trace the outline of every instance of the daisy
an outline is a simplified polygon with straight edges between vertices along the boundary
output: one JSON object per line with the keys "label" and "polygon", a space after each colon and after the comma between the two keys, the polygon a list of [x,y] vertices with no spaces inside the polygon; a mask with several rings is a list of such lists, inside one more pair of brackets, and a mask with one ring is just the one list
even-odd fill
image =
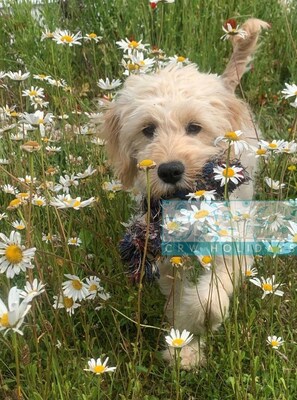
{"label": "daisy", "polygon": [[59,180],[59,184],[56,185],[54,189],[55,192],[57,192],[61,190],[63,190],[63,192],[68,194],[70,189],[70,187],[76,187],[79,185],[79,181],[77,176],[74,174],[70,175],[72,176],[66,175],[64,177],[60,176]]}
{"label": "daisy", "polygon": [[43,88],[39,88],[37,87],[31,86],[31,88],[22,91],[22,96],[26,97],[30,97],[30,99],[32,99],[36,97],[45,97],[44,93],[44,89]]}
{"label": "daisy", "polygon": [[284,94],[284,98],[289,98],[293,96],[297,96],[297,85],[295,84],[289,85],[291,84],[285,83],[286,88],[282,90],[282,92],[280,93]]}
{"label": "daisy", "polygon": [[145,58],[143,52],[136,51],[133,55],[130,55],[130,59],[133,65],[139,68],[135,68],[142,71],[142,72],[146,72],[151,68],[153,67],[155,63],[155,59],[153,58]]}
{"label": "daisy", "polygon": [[63,292],[64,296],[71,298],[75,301],[77,300],[80,301],[84,299],[88,296],[88,289],[87,285],[83,282],[82,282],[78,276],[69,274],[64,274],[65,277],[70,279],[62,283]]}
{"label": "daisy", "polygon": [[[35,184],[37,183],[36,177],[33,177],[29,175],[26,175],[25,178],[21,177],[18,178],[19,181],[26,184],[26,185]],[[23,197],[20,193],[15,197]],[[24,197],[29,198],[30,194],[29,195],[29,192],[27,196]]]}
{"label": "daisy", "polygon": [[20,146],[21,149],[27,152],[31,152],[30,153],[38,151],[41,149],[41,145],[38,142],[34,141],[29,141]]}
{"label": "daisy", "polygon": [[53,32],[51,32],[47,27],[43,33],[42,31],[41,40],[42,41],[44,41],[46,39],[53,39]]}
{"label": "daisy", "polygon": [[46,233],[42,233],[42,241],[46,242],[48,244],[50,242],[54,242],[59,240],[59,237],[56,235],[54,235],[50,233],[44,234]]}
{"label": "daisy", "polygon": [[80,238],[76,237],[70,237],[68,240],[68,245],[73,246],[79,247],[80,246],[82,242]]}
{"label": "daisy", "polygon": [[16,220],[12,222],[13,229],[14,227],[17,230],[23,230],[27,227],[26,226],[20,219],[20,221]]}
{"label": "daisy", "polygon": [[289,142],[286,141],[284,142],[279,151],[281,153],[292,154],[297,152],[297,144],[294,140]]}
{"label": "daisy", "polygon": [[107,181],[102,184],[102,189],[106,191],[118,192],[119,191],[123,190],[123,186],[121,182],[117,180],[113,180],[109,182]]}
{"label": "daisy", "polygon": [[[0,159],[0,165],[9,165],[11,161],[7,159],[1,158]],[[0,133],[1,135],[1,131]]]}
{"label": "daisy", "polygon": [[7,278],[12,278],[16,275],[18,275],[21,271],[25,272],[27,268],[32,270],[34,267],[31,262],[35,255],[36,247],[32,248],[26,249],[21,244],[21,236],[18,232],[12,231],[9,238],[1,232],[0,235],[0,273],[6,273]]}
{"label": "daisy", "polygon": [[82,306],[78,303],[74,302],[74,301],[72,298],[64,296],[58,295],[60,296],[53,296],[54,301],[53,308],[58,309],[65,308],[66,311],[70,316],[74,314],[74,310],[79,307]]}
{"label": "daisy", "polygon": [[11,79],[17,81],[23,81],[27,79],[30,75],[30,72],[21,73],[23,72],[20,70],[17,72],[13,72],[11,71],[7,72],[6,76],[7,76]]}
{"label": "daisy", "polygon": [[260,158],[260,157],[264,158],[268,158],[270,154],[267,149],[268,148],[259,147],[261,148],[256,149],[254,154],[256,158]]}
{"label": "daisy", "polygon": [[175,233],[188,231],[188,228],[182,225],[182,222],[177,219],[170,219],[170,217],[168,215],[164,217],[163,224],[161,225],[167,232],[169,234]]}
{"label": "daisy", "polygon": [[287,238],[288,241],[294,243],[296,246],[297,244],[297,223],[293,222],[294,221],[289,221],[290,226],[287,226],[288,229],[290,233]]}
{"label": "daisy", "polygon": [[252,268],[252,267],[253,266],[249,265],[247,266],[243,269],[243,273],[246,278],[248,278],[256,276],[258,273],[258,272],[256,268]]}
{"label": "daisy", "polygon": [[0,221],[7,218],[8,217],[6,213],[0,213]]}
{"label": "daisy", "polygon": [[87,368],[83,370],[88,371],[92,372],[97,375],[100,375],[106,372],[112,372],[117,368],[115,367],[108,367],[107,365],[109,358],[107,357],[104,361],[99,358],[97,360],[93,358],[92,359],[88,361],[88,368]]}
{"label": "daisy", "polygon": [[49,155],[56,154],[56,153],[60,153],[62,150],[62,148],[61,147],[53,146],[46,146],[45,149]]}
{"label": "daisy", "polygon": [[35,278],[32,283],[28,281],[26,283],[24,289],[19,291],[20,298],[22,298],[28,303],[30,303],[33,299],[34,298],[38,296],[42,293],[45,292],[44,286],[46,285],[41,282],[37,282],[39,281]]}
{"label": "daisy", "polygon": [[37,206],[42,207],[46,206],[47,203],[45,197],[37,195],[34,195],[32,199],[32,204]]}
{"label": "daisy", "polygon": [[208,190],[198,190],[198,191],[191,193],[190,193],[185,197],[189,197],[189,202],[194,199],[197,200],[202,198],[207,201],[215,200],[216,191],[214,190],[206,191]]}
{"label": "daisy", "polygon": [[270,277],[266,279],[262,276],[261,279],[257,278],[252,278],[251,277],[250,282],[259,287],[263,290],[262,300],[266,295],[270,294],[274,294],[278,296],[283,296],[284,292],[278,289],[281,285],[282,284],[275,283],[275,275],[272,275],[271,279]]}
{"label": "daisy", "polygon": [[50,77],[51,79],[51,76],[43,74],[34,74],[33,77],[34,79],[42,81],[47,81]]}
{"label": "daisy", "polygon": [[284,140],[278,140],[274,139],[272,142],[268,142],[264,140],[262,140],[259,142],[259,146],[260,146],[267,150],[274,151],[278,152],[283,146],[285,142]]}
{"label": "daisy", "polygon": [[7,208],[9,210],[14,210],[21,206],[21,205],[25,203],[25,201],[23,201],[20,199],[16,198],[11,201],[10,202]]}
{"label": "daisy", "polygon": [[190,343],[193,338],[193,334],[184,329],[180,335],[180,333],[179,329],[176,329],[172,328],[169,335],[165,336],[165,339],[167,343],[170,347],[179,348],[181,348],[185,346]]}
{"label": "daisy", "polygon": [[288,243],[277,240],[274,238],[273,238],[269,241],[262,240],[264,241],[262,241],[268,254],[270,254],[275,258],[276,256],[283,255],[291,253],[292,249],[292,245],[291,245]]}
{"label": "daisy", "polygon": [[233,146],[235,155],[238,156],[245,150],[248,150],[250,147],[248,143],[240,138],[240,137],[243,133],[242,131],[238,130],[236,131],[232,131],[226,132],[224,136],[219,136],[219,137],[215,139],[214,144],[216,147],[218,143],[223,142],[227,143],[231,146]]}
{"label": "daisy", "polygon": [[276,181],[271,178],[267,177],[264,178],[266,184],[272,189],[275,190],[279,190],[285,187],[287,185],[283,184],[280,184],[280,181]]}
{"label": "daisy", "polygon": [[215,174],[214,179],[220,181],[221,181],[220,186],[223,186],[230,181],[233,183],[237,185],[243,179],[242,174],[243,168],[239,167],[230,167],[230,166],[227,168],[226,164],[222,164],[222,166],[218,166],[213,169],[213,170]]}
{"label": "daisy", "polygon": [[109,78],[106,78],[105,81],[103,79],[99,79],[98,83],[97,84],[101,89],[106,90],[113,90],[118,87],[122,84],[121,80],[117,79],[112,79],[112,81],[109,80]]}
{"label": "daisy", "polygon": [[285,216],[278,212],[274,213],[271,213],[269,216],[265,217],[262,218],[263,223],[262,227],[271,231],[274,232],[278,231],[285,223],[286,219]]}
{"label": "daisy", "polygon": [[42,109],[43,108],[47,108],[49,104],[50,103],[45,101],[41,98],[39,97],[35,97],[30,99],[31,103],[30,103],[34,108],[34,110],[37,110],[38,107]]}
{"label": "daisy", "polygon": [[170,258],[170,264],[171,262],[172,266],[177,267],[179,267],[183,265],[183,261],[182,257],[176,256],[174,256]]}
{"label": "daisy", "polygon": [[77,179],[83,179],[87,178],[91,176],[95,173],[96,173],[97,170],[92,168],[92,167],[90,164],[87,169],[82,173],[77,173]]}
{"label": "daisy", "polygon": [[9,184],[6,184],[1,187],[1,188],[4,193],[11,194],[16,194],[20,191],[17,188]]}
{"label": "daisy", "polygon": [[239,28],[239,26],[234,19],[228,19],[222,28],[225,33],[224,34],[221,38],[222,40],[226,40],[233,36],[237,35],[243,39],[245,39],[247,36],[247,32]]}
{"label": "daisy", "polygon": [[202,254],[198,251],[195,251],[194,253],[197,257],[199,261],[199,262],[202,266],[208,270],[210,270],[212,266],[214,261],[212,256],[209,254]]}
{"label": "daisy", "polygon": [[66,82],[64,79],[58,79],[50,78],[46,81],[52,86],[63,88],[67,87],[67,83]]}
{"label": "daisy", "polygon": [[23,113],[23,117],[24,119],[20,122],[26,122],[32,125],[37,126],[48,124],[53,122],[53,119],[54,117],[52,113],[49,113],[45,114],[44,111],[38,110],[33,113],[26,113],[28,112]]}
{"label": "daisy", "polygon": [[19,334],[24,335],[20,328],[24,321],[25,316],[29,311],[31,307],[25,300],[20,303],[20,296],[18,288],[15,286],[10,289],[8,296],[8,308],[0,298],[0,331],[5,331],[4,334],[6,334],[10,329]]}
{"label": "daisy", "polygon": [[86,283],[89,294],[87,297],[87,299],[93,299],[95,298],[98,291],[101,290],[102,290],[102,288],[100,284],[100,280],[98,277],[94,276],[91,276],[86,278]]}
{"label": "daisy", "polygon": [[129,55],[130,54],[134,51],[138,50],[142,51],[146,51],[146,47],[150,45],[146,44],[141,44],[142,40],[138,41],[132,40],[131,41],[127,38],[124,39],[126,40],[121,39],[121,40],[116,42],[119,48]]}
{"label": "daisy", "polygon": [[53,40],[57,42],[57,44],[68,45],[71,47],[71,46],[76,45],[81,45],[81,44],[80,40],[82,39],[81,32],[76,33],[75,35],[71,33],[67,30],[56,30],[53,34]]}
{"label": "daisy", "polygon": [[98,36],[96,33],[92,32],[93,33],[86,34],[86,36],[84,36],[84,39],[87,41],[95,41],[93,42],[97,43],[103,39],[103,37],[102,36]]}
{"label": "daisy", "polygon": [[189,59],[183,56],[179,55],[180,56],[176,55],[172,57],[169,57],[168,65],[175,65],[181,68],[182,67],[185,65],[190,64],[190,63]]}
{"label": "daisy", "polygon": [[267,344],[269,344],[273,349],[277,349],[285,343],[285,341],[281,338],[283,337],[272,336],[268,336],[267,341],[266,339]]}
{"label": "daisy", "polygon": [[180,212],[182,215],[180,219],[181,223],[188,223],[192,224],[196,222],[202,222],[206,221],[209,217],[211,217],[214,210],[214,208],[210,205],[205,202],[202,202],[199,209],[196,205],[191,205],[191,210],[185,209],[181,209]]}

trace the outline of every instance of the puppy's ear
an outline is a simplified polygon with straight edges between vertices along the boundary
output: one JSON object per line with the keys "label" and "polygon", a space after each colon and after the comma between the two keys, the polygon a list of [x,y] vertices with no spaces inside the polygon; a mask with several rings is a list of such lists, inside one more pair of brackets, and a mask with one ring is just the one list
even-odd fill
{"label": "puppy's ear", "polygon": [[130,187],[132,184],[137,171],[136,166],[136,162],[129,155],[126,148],[120,143],[120,139],[121,123],[120,118],[116,111],[117,111],[117,103],[110,103],[106,110],[104,114],[103,123],[101,130],[101,136],[105,139],[106,143],[106,147],[110,163],[111,163],[114,168],[115,172],[117,176],[121,181],[125,187]]}
{"label": "puppy's ear", "polygon": [[231,41],[233,46],[233,52],[230,60],[222,76],[224,82],[226,87],[233,91],[235,90],[247,68],[248,64],[249,64],[256,49],[259,35],[262,29],[267,29],[271,27],[268,23],[258,19],[253,19],[248,20],[243,24],[241,28],[246,34],[244,38],[238,35],[230,36]]}

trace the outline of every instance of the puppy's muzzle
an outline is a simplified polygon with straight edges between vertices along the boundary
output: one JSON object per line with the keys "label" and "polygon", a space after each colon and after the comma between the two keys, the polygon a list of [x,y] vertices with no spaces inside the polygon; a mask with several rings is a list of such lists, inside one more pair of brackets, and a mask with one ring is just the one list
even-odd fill
{"label": "puppy's muzzle", "polygon": [[160,164],[157,172],[159,177],[163,182],[171,184],[175,184],[181,180],[183,176],[185,169],[184,164],[179,161],[171,161],[173,162],[164,163]]}

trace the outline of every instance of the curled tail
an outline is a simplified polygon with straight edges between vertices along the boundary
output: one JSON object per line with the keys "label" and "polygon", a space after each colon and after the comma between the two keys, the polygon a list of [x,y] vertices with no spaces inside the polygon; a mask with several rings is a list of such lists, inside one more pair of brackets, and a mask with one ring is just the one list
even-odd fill
{"label": "curled tail", "polygon": [[232,41],[233,48],[233,52],[230,60],[226,67],[225,71],[222,75],[222,78],[225,82],[226,86],[230,88],[230,90],[234,91],[239,83],[243,74],[245,73],[247,66],[251,60],[252,56],[256,49],[259,35],[262,29],[267,29],[271,27],[267,22],[257,19],[253,18],[248,20],[242,25],[241,29],[247,33],[244,39],[238,35],[230,36],[230,40]]}

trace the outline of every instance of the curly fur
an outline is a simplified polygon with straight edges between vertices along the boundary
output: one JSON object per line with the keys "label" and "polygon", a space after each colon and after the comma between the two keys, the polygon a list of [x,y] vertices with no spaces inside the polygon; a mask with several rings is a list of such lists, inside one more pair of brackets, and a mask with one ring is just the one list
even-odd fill
{"label": "curly fur", "polygon": [[[193,64],[183,68],[167,67],[152,75],[134,75],[130,76],[114,102],[110,103],[106,111],[102,131],[107,143],[107,149],[110,161],[113,165],[116,173],[126,187],[136,186],[146,192],[145,174],[137,170],[137,163],[144,159],[154,160],[157,165],[173,161],[180,161],[185,168],[182,178],[174,184],[164,182],[158,175],[158,168],[150,171],[151,187],[152,196],[157,199],[181,189],[193,190],[197,175],[207,161],[221,154],[225,145],[214,146],[215,139],[228,131],[241,130],[244,134],[243,139],[253,145],[257,145],[258,133],[249,108],[244,101],[236,97],[234,92],[256,48],[258,37],[261,29],[269,27],[267,23],[257,19],[249,19],[242,27],[247,33],[245,40],[237,36],[232,37],[233,53],[225,71],[221,76],[199,72]],[[169,297],[167,315],[172,324],[177,328],[189,330],[194,333],[203,333],[206,325],[214,329],[220,326],[222,319],[228,314],[229,298],[240,275],[241,261],[217,257],[215,271],[204,273],[197,285],[191,285],[183,275],[173,286],[171,266],[165,262],[160,267],[160,287],[162,292]],[[203,359],[203,355],[193,350],[193,346],[189,349],[184,349],[184,367],[189,368],[198,364]],[[251,199],[253,194],[253,185],[251,180],[248,185],[243,185],[232,194],[232,198]],[[241,161],[252,178],[256,166],[254,158],[242,155]],[[192,136],[185,133],[185,127],[190,123],[198,123],[202,128],[198,135]],[[156,126],[155,136],[151,139],[143,135],[142,131],[149,123]],[[165,359],[169,359],[170,351],[163,354]]]}

